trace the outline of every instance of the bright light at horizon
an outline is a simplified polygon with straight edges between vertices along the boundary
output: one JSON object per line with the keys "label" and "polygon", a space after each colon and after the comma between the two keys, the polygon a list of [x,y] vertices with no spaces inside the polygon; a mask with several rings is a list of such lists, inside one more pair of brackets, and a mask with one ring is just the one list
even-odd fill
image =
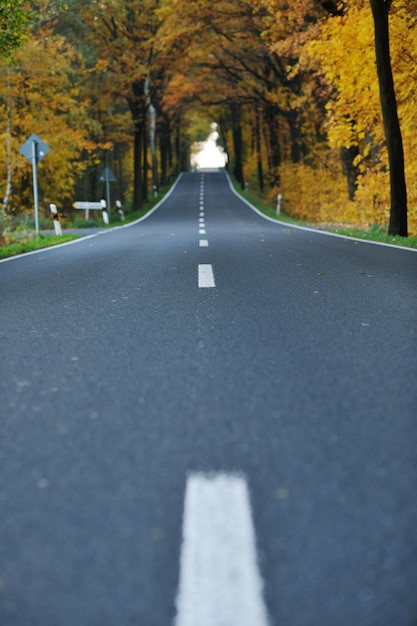
{"label": "bright light at horizon", "polygon": [[200,142],[196,142],[193,146],[191,161],[192,167],[196,167],[198,169],[216,169],[225,167],[227,160],[227,156],[222,147],[217,145],[217,141],[219,134],[215,129],[217,125],[212,123],[212,131],[209,135],[206,141]]}

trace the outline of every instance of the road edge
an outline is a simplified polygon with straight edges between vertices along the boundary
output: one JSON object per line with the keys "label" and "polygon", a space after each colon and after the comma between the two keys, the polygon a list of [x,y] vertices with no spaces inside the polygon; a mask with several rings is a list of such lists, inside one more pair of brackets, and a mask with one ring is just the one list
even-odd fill
{"label": "road edge", "polygon": [[347,235],[344,235],[316,228],[293,224],[269,217],[263,213],[246,199],[237,192],[233,186],[230,176],[226,171],[225,173],[227,181],[232,192],[245,204],[261,217],[270,222],[289,228],[293,228],[323,235],[370,244],[408,251],[409,252],[417,252],[417,248],[412,248],[410,247],[364,239]]}
{"label": "road edge", "polygon": [[175,189],[183,176],[183,173],[181,172],[169,190],[159,202],[143,216],[128,224],[112,227],[89,235],[81,236],[77,239],[70,241],[56,244],[49,246],[40,249],[22,253],[1,259],[0,260],[0,264],[14,260],[28,257],[29,256],[46,252],[52,250],[79,243],[83,241],[108,234],[120,229],[130,227],[146,219],[151,215],[168,199]]}

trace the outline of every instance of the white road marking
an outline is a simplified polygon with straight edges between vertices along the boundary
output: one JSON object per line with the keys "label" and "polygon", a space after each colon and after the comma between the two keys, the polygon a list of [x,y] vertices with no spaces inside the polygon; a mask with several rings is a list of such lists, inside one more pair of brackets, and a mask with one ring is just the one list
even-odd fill
{"label": "white road marking", "polygon": [[200,217],[199,219],[199,223],[204,223],[205,219],[204,221],[204,217]]}
{"label": "white road marking", "polygon": [[183,539],[180,561],[180,578],[178,594],[176,601],[177,611],[175,626],[268,626],[268,617],[263,595],[263,585],[257,562],[255,534],[251,514],[248,488],[245,477],[223,473],[212,474],[194,473],[188,477],[184,504]]}
{"label": "white road marking", "polygon": [[201,228],[199,230],[199,234],[201,235],[206,234],[206,230]]}
{"label": "white road marking", "polygon": [[202,247],[208,247],[208,240],[206,239],[200,239],[199,242],[199,246]]}
{"label": "white road marking", "polygon": [[215,283],[212,265],[210,264],[198,264],[198,284],[199,288],[208,288],[215,287]]}

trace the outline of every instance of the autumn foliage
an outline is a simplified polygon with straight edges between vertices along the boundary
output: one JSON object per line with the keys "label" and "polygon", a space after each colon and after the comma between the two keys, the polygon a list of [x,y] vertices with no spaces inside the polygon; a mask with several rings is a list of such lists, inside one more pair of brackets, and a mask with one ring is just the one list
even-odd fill
{"label": "autumn foliage", "polygon": [[[390,213],[390,171],[375,58],[375,40],[370,0],[291,0],[193,0],[69,0],[65,3],[39,0],[30,4],[32,19],[24,41],[11,59],[0,60],[2,87],[0,94],[0,184],[4,215],[23,214],[31,208],[30,166],[18,152],[18,147],[34,131],[53,148],[39,166],[40,191],[44,208],[53,201],[69,212],[74,199],[96,200],[103,195],[100,173],[108,165],[116,172],[115,196],[138,208],[153,190],[168,182],[178,170],[188,168],[191,145],[214,120],[219,124],[220,140],[229,157],[228,167],[243,187],[247,184],[274,203],[277,193],[282,193],[284,212],[311,221],[368,225],[375,223],[388,225]],[[417,235],[417,8],[414,0],[393,0],[389,16],[391,59],[404,150],[409,233]]]}

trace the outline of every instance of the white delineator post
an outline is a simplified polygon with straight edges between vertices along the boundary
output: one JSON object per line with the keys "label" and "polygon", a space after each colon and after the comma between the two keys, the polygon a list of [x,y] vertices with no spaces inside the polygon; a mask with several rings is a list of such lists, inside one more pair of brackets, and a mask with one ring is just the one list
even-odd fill
{"label": "white delineator post", "polygon": [[280,215],[281,209],[282,198],[282,194],[279,193],[277,196],[276,214],[279,215]]}
{"label": "white delineator post", "polygon": [[103,222],[106,224],[109,224],[109,217],[107,209],[106,201],[103,199],[101,199],[100,202],[102,213]]}
{"label": "white delineator post", "polygon": [[119,214],[122,221],[125,221],[125,217],[124,214],[120,200],[116,200],[116,202],[115,202],[118,213]]}
{"label": "white delineator post", "polygon": [[56,204],[51,203],[50,206],[50,212],[52,213],[55,233],[57,235],[62,236],[62,230],[58,215],[57,207]]}

